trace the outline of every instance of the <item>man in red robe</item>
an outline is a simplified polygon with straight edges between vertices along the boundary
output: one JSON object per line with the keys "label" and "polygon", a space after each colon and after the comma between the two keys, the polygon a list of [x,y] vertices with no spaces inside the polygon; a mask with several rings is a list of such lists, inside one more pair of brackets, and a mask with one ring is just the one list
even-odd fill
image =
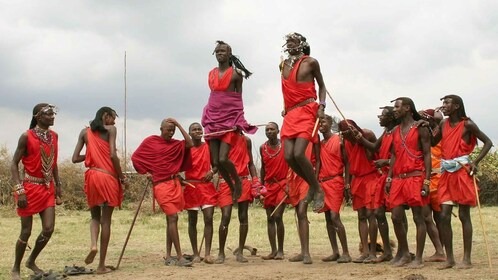
{"label": "man in red robe", "polygon": [[[324,114],[326,90],[319,64],[317,60],[309,56],[310,52],[310,48],[305,37],[297,33],[291,33],[286,36],[286,51],[290,56],[280,64],[282,88],[284,102],[284,118],[281,133],[281,138],[284,142],[284,148],[285,159],[292,170],[299,176],[304,179],[309,186],[309,190],[305,202],[308,203],[314,200],[314,204],[313,211],[317,212],[324,206],[324,194],[316,177],[311,163],[305,155],[305,151],[309,142],[318,143],[317,130],[317,118],[323,118]],[[315,102],[317,95],[315,87],[315,79],[319,87],[319,104]]]}
{"label": "man in red robe", "polygon": [[[31,234],[33,215],[39,214],[42,222],[42,230],[36,240],[35,245],[25,265],[37,275],[44,273],[36,264],[36,259],[48,242],[54,230],[55,214],[55,199],[61,195],[61,185],[58,173],[57,163],[58,149],[58,135],[53,131],[49,129],[54,123],[56,112],[56,106],[45,103],[39,103],[33,109],[33,114],[29,129],[20,136],[11,165],[11,171],[12,181],[16,184],[13,189],[15,199],[17,203],[17,211],[21,221],[21,232],[15,246],[15,262],[11,271],[12,279],[21,279],[20,268],[28,240]],[[18,166],[22,160],[24,168],[24,178],[21,178]]]}
{"label": "man in red robe", "polygon": [[[400,97],[395,100],[394,109],[394,116],[401,121],[393,133],[393,141],[391,147],[391,152],[392,156],[388,176],[386,180],[386,192],[389,193],[389,203],[392,208],[392,219],[398,243],[398,250],[393,262],[393,266],[399,267],[409,263],[411,268],[419,268],[423,267],[423,253],[427,231],[422,208],[429,203],[429,190],[431,170],[430,137],[428,129],[424,127],[418,127],[415,122],[421,119],[412,100],[406,97]],[[404,205],[408,205],[412,209],[413,217],[416,227],[416,242],[417,246],[415,258],[412,263],[412,257],[409,252],[406,229],[404,225],[405,215],[405,210]]]}
{"label": "man in red robe", "polygon": [[213,234],[213,219],[214,207],[217,203],[217,192],[212,181],[214,175],[217,171],[216,167],[211,168],[209,149],[209,145],[202,141],[203,127],[198,123],[192,123],[189,128],[189,134],[192,139],[194,146],[190,149],[192,158],[192,169],[185,172],[185,181],[189,183],[184,188],[185,207],[188,211],[189,236],[191,243],[194,257],[192,262],[200,262],[199,250],[202,249],[197,247],[197,219],[199,210],[202,211],[204,218],[204,228],[205,250],[204,263],[213,264],[214,260],[210,254]]}
{"label": "man in red robe", "polygon": [[[466,116],[465,110],[462,98],[456,95],[448,95],[440,99],[444,102],[441,108],[442,113],[449,118],[442,121],[439,126],[439,132],[435,137],[433,145],[441,141],[442,157],[442,165],[443,173],[440,179],[438,190],[438,197],[441,204],[441,229],[447,259],[442,268],[452,268],[455,264],[453,249],[453,237],[451,223],[451,215],[454,204],[459,206],[459,218],[462,223],[463,233],[464,253],[462,263],[457,267],[464,268],[471,268],[472,226],[470,214],[470,207],[476,205],[476,193],[474,183],[472,178],[477,172],[477,167],[479,163],[489,151],[493,144],[487,135],[481,131],[478,127],[471,119]],[[477,138],[485,144],[474,161],[470,161],[469,156],[477,144]]]}
{"label": "man in red robe", "polygon": [[[261,166],[261,184],[265,185],[267,192],[264,198],[263,206],[266,210],[267,218],[267,224],[268,236],[271,248],[271,254],[261,257],[265,260],[283,260],[283,250],[285,231],[284,224],[282,218],[286,205],[285,203],[279,204],[286,196],[285,190],[286,186],[286,179],[288,168],[289,168],[284,158],[281,141],[278,139],[279,127],[275,122],[269,122],[265,128],[265,133],[268,140],[260,146]],[[278,248],[276,240],[278,238]],[[274,212],[273,216],[270,214]],[[278,206],[278,209],[274,209]]]}
{"label": "man in red robe", "polygon": [[[353,202],[353,210],[357,211],[358,215],[358,225],[360,240],[363,250],[362,254],[357,258],[352,261],[356,263],[369,263],[376,259],[376,253],[375,246],[369,246],[369,240],[373,242],[377,241],[377,222],[374,214],[374,210],[379,207],[376,202],[376,193],[377,182],[380,175],[374,165],[374,154],[367,150],[361,143],[361,136],[372,142],[376,142],[376,138],[374,134],[371,130],[359,128],[355,122],[351,120],[343,120],[339,122],[339,129],[344,139],[344,143],[346,154],[345,179],[346,189],[350,189]],[[353,133],[356,129],[359,133],[357,134]],[[354,127],[354,131],[351,127]]]}
{"label": "man in red robe", "polygon": [[[166,256],[165,260],[166,264],[171,264],[171,246],[173,243],[177,254],[177,265],[182,266],[190,266],[192,263],[184,258],[181,251],[180,243],[177,225],[178,217],[178,213],[184,209],[184,198],[178,175],[179,172],[191,169],[191,160],[190,149],[193,145],[192,139],[179,123],[174,118],[167,118],[162,121],[160,129],[161,136],[154,135],[147,137],[140,145],[133,154],[131,159],[137,172],[141,174],[149,174],[152,178],[154,197],[166,215],[167,221]],[[176,126],[180,130],[184,139],[183,141],[172,139]]]}
{"label": "man in red robe", "polygon": [[[97,112],[95,118],[91,122],[89,128],[84,128],[80,133],[78,139],[72,158],[73,163],[85,162],[85,166],[88,168],[85,174],[85,183],[84,188],[91,215],[90,227],[91,239],[90,251],[85,260],[86,265],[92,263],[98,251],[97,246],[100,229],[102,230],[100,249],[100,258],[96,273],[101,274],[113,271],[106,267],[105,263],[107,250],[110,238],[111,228],[111,221],[114,208],[120,206],[123,198],[122,184],[127,183],[126,178],[122,172],[119,159],[116,150],[116,140],[117,130],[114,125],[117,114],[112,108],[106,107],[102,107]],[[81,154],[82,149],[86,144],[86,154]]]}
{"label": "man in red robe", "polygon": [[[344,192],[345,190],[343,172],[344,174],[344,163],[345,153],[343,143],[339,135],[333,133],[331,127],[334,122],[331,116],[327,115],[321,121],[320,131],[324,138],[320,144],[320,158],[319,181],[325,194],[325,206],[319,211],[325,213],[327,231],[333,254],[321,260],[325,262],[336,261],[339,263],[348,263],[352,260],[349,253],[345,228],[340,218],[340,211],[344,198]],[[343,253],[340,256],[337,242],[336,233],[341,243]]]}
{"label": "man in red robe", "polygon": [[244,109],[242,97],[242,86],[243,78],[248,78],[252,73],[247,70],[237,57],[233,55],[231,47],[226,43],[222,41],[217,41],[217,45],[214,51],[219,66],[210,71],[208,79],[208,83],[211,90],[208,104],[204,107],[201,124],[204,126],[206,135],[204,137],[209,144],[212,165],[217,168],[223,178],[230,188],[232,194],[234,203],[241,195],[242,182],[237,176],[234,164],[229,158],[229,152],[241,130],[242,131],[252,134],[256,133],[257,127],[248,124],[244,116]]}
{"label": "man in red robe", "polygon": [[[237,262],[247,262],[247,259],[243,257],[243,251],[248,231],[248,208],[253,199],[251,192],[251,185],[255,182],[259,182],[252,156],[252,144],[250,139],[246,136],[240,134],[235,136],[232,148],[230,150],[229,157],[233,162],[235,166],[237,175],[242,183],[242,189],[241,194],[237,201],[238,205],[239,231],[239,247],[237,251],[236,258]],[[219,252],[218,257],[215,261],[216,265],[225,262],[225,254],[224,250],[230,221],[233,201],[232,200],[232,194],[228,184],[223,180],[220,181],[218,191],[218,204],[222,212],[221,222],[219,228]]]}

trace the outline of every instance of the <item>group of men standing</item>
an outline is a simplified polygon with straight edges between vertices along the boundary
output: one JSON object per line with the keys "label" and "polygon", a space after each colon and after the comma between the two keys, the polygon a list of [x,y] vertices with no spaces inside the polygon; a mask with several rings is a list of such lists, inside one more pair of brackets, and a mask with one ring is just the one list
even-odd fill
{"label": "group of men standing", "polygon": [[[209,73],[208,82],[211,92],[208,103],[204,109],[201,123],[192,123],[187,131],[173,118],[164,119],[160,126],[160,134],[146,137],[130,158],[137,172],[148,175],[152,181],[154,197],[166,215],[167,224],[166,245],[166,263],[189,267],[193,262],[220,263],[225,262],[225,247],[233,204],[238,204],[239,242],[236,258],[237,262],[248,262],[242,254],[248,233],[248,208],[253,199],[260,198],[266,211],[271,252],[262,259],[284,259],[284,224],[282,218],[287,203],[295,207],[301,251],[288,260],[312,264],[309,248],[308,204],[313,202],[313,212],[324,212],[332,253],[322,261],[373,263],[389,261],[395,266],[422,267],[425,239],[428,232],[437,252],[429,260],[445,261],[442,269],[455,266],[452,244],[451,216],[453,206],[458,205],[464,233],[464,257],[461,267],[469,268],[472,237],[470,207],[476,204],[476,192],[472,178],[477,171],[477,166],[492,146],[490,139],[466,116],[462,99],[454,94],[442,97],[443,105],[436,110],[417,111],[411,98],[401,97],[393,100],[394,105],[382,107],[379,123],[386,129],[378,139],[371,130],[361,128],[352,120],[344,119],[338,123],[339,133],[332,132],[333,118],[325,113],[326,90],[318,61],[310,56],[310,47],[305,37],[297,33],[286,35],[285,51],[290,55],[280,65],[284,104],[282,129],[273,121],[265,126],[267,141],[259,147],[261,166],[259,176],[253,161],[251,140],[243,133],[253,134],[257,130],[244,119],[242,96],[242,80],[252,75],[233,54],[230,45],[218,40],[214,53],[219,65]],[[55,198],[60,198],[60,182],[57,170],[57,134],[50,130],[56,111],[55,106],[43,103],[34,107],[31,128],[21,136],[12,163],[12,177],[16,185],[14,189],[22,227],[16,246],[16,258],[12,271],[13,279],[20,279],[20,265],[31,230],[32,216],[39,213],[44,227],[25,266],[37,273],[43,272],[35,265],[35,259],[48,241],[53,231]],[[85,174],[85,191],[91,212],[91,249],[84,262],[91,263],[98,252],[97,241],[101,231],[100,260],[97,273],[106,273],[111,270],[105,264],[113,208],[122,204],[122,186],[129,182],[121,169],[116,152],[116,112],[107,106],[98,111],[94,120],[80,134],[72,159],[75,163],[84,161],[88,169]],[[341,206],[351,198],[353,208],[358,214],[358,227],[362,251],[358,258],[352,259],[349,252],[346,231],[340,217]],[[193,261],[183,258],[177,226],[179,211],[188,210],[189,234],[193,252]],[[409,252],[407,237],[408,226],[405,212],[408,208],[412,209],[417,235],[417,245],[415,257]],[[216,259],[211,256],[214,209],[219,206],[222,214],[219,230],[219,251]],[[197,223],[199,210],[203,212],[204,226],[203,241],[205,245],[203,259],[197,243]],[[397,253],[393,256],[386,214],[390,210],[398,247]],[[479,155],[472,162],[469,156],[476,144],[476,138],[485,143]],[[385,248],[379,257],[370,242],[375,243],[379,231]],[[22,160],[25,167],[24,179],[19,175],[18,164]],[[183,140],[172,139],[177,127],[183,136]],[[338,250],[337,236],[342,246],[342,254]],[[172,245],[178,257],[171,257]],[[80,153],[86,144],[86,154]],[[447,116],[444,120],[438,111]]]}

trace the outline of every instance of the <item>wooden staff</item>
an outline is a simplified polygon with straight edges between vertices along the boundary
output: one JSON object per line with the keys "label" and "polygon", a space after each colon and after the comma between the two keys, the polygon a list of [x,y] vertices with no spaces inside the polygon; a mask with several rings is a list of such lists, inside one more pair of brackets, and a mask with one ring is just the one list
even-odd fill
{"label": "wooden staff", "polygon": [[335,101],[332,97],[330,93],[327,90],[326,92],[327,94],[333,103],[335,107],[338,111],[341,116],[348,126],[350,125],[344,115],[341,111],[337,105]]}
{"label": "wooden staff", "polygon": [[214,135],[221,134],[234,131],[237,129],[236,127],[231,129],[219,131],[208,133],[202,135],[203,137],[208,136]]}
{"label": "wooden staff", "polygon": [[319,120],[321,119],[317,118],[313,129],[311,138],[313,138],[315,136],[319,122]]}
{"label": "wooden staff", "polygon": [[285,196],[283,198],[275,208],[270,215],[270,217],[272,217],[280,206],[281,206],[288,197],[288,196],[286,193]]}
{"label": "wooden staff", "polygon": [[123,256],[128,242],[135,223],[140,209],[143,201],[147,193],[149,186],[150,182],[149,180],[144,189],[144,190],[143,194],[136,211],[131,225],[126,238],[119,258],[116,267],[117,270],[119,267]]}
{"label": "wooden staff", "polygon": [[205,236],[203,233],[203,236],[201,240],[200,246],[198,252],[199,258],[202,250],[202,248],[205,238]]}
{"label": "wooden staff", "polygon": [[195,189],[196,188],[195,185],[192,184],[186,181],[183,181],[181,182]]}

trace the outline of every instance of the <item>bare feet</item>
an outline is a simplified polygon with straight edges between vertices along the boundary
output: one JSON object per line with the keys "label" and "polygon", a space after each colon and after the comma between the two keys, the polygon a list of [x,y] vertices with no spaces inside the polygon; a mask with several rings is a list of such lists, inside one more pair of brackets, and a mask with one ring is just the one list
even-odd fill
{"label": "bare feet", "polygon": [[277,252],[274,252],[270,253],[270,254],[266,256],[265,256],[260,257],[264,260],[271,260],[275,259],[276,253]]}
{"label": "bare feet", "polygon": [[378,263],[385,262],[389,261],[393,259],[393,256],[390,254],[382,254],[382,255],[373,260],[372,259],[372,263]]}
{"label": "bare feet", "polygon": [[191,267],[193,263],[190,261],[182,257],[181,260],[180,258],[176,264],[177,266],[184,267]]}
{"label": "bare feet", "polygon": [[343,254],[342,256],[337,259],[337,263],[348,263],[352,261],[352,259],[349,254]]}
{"label": "bare feet", "polygon": [[11,273],[12,280],[21,280],[20,273],[20,271],[16,271],[12,270]]}
{"label": "bare feet", "polygon": [[419,269],[424,267],[424,264],[422,260],[416,260],[418,259],[414,260],[409,264],[408,263],[407,268],[414,269]]}
{"label": "bare feet", "polygon": [[25,265],[28,269],[30,269],[35,273],[33,274],[39,275],[37,274],[42,274],[45,272],[37,266],[34,261],[33,263],[30,259],[28,259]]}
{"label": "bare feet", "polygon": [[371,263],[376,259],[376,255],[370,255],[362,262],[365,263]]}
{"label": "bare feet", "polygon": [[214,264],[214,260],[215,261],[213,257],[209,255],[206,255],[204,258],[204,262],[207,264]]}
{"label": "bare feet", "polygon": [[277,253],[274,259],[277,260],[283,260],[284,258],[284,256],[283,252],[277,252]]}
{"label": "bare feet", "polygon": [[337,261],[339,258],[340,257],[338,253],[334,253],[336,254],[333,254],[327,257],[320,259],[324,262],[328,262]]}
{"label": "bare feet", "polygon": [[225,255],[223,254],[219,254],[217,258],[214,262],[216,264],[223,264],[225,261]]}
{"label": "bare feet", "polygon": [[444,253],[435,253],[435,254],[425,259],[426,262],[442,262],[446,261],[446,257]]}
{"label": "bare feet", "polygon": [[394,267],[401,267],[411,262],[412,260],[412,259],[411,255],[404,255],[396,262],[391,265]]}
{"label": "bare feet", "polygon": [[113,270],[107,267],[103,267],[105,268],[97,268],[97,271],[96,269],[95,274],[106,274],[112,272]]}
{"label": "bare feet", "polygon": [[324,193],[322,189],[321,188],[314,193],[314,197],[313,212],[319,212],[324,206]]}
{"label": "bare feet", "polygon": [[236,261],[241,263],[245,263],[249,261],[241,254],[243,253],[240,253],[236,255]]}
{"label": "bare feet", "polygon": [[308,255],[304,255],[303,258],[303,264],[311,264],[313,263],[311,257]]}
{"label": "bare feet", "polygon": [[455,266],[455,262],[453,261],[448,261],[447,259],[447,261],[443,263],[440,267],[437,268],[440,270],[449,269]]}
{"label": "bare feet", "polygon": [[298,262],[303,261],[303,255],[301,254],[297,254],[295,255],[290,258],[289,257],[289,262]]}
{"label": "bare feet", "polygon": [[455,267],[458,269],[468,269],[472,268],[472,266],[471,262],[467,261],[462,261],[462,262],[456,265]]}
{"label": "bare feet", "polygon": [[91,249],[84,261],[87,265],[92,263],[93,262],[98,251],[96,247],[92,248]]}
{"label": "bare feet", "polygon": [[368,255],[361,255],[361,256],[353,260],[354,263],[363,263],[366,258],[368,258]]}

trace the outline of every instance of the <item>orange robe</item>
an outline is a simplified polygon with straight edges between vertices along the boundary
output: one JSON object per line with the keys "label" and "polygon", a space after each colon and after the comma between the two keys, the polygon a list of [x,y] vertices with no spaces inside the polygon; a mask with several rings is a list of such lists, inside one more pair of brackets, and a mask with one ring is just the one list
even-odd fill
{"label": "orange robe", "polygon": [[318,143],[318,138],[317,131],[313,138],[312,136],[314,127],[317,117],[318,103],[314,102],[307,103],[306,105],[296,107],[298,104],[307,100],[317,100],[317,95],[314,81],[310,82],[297,82],[297,73],[302,61],[309,56],[304,56],[297,62],[296,62],[289,75],[286,80],[282,75],[281,81],[282,83],[282,90],[286,114],[285,114],[281,131],[281,137],[282,141],[286,138],[292,139],[299,138],[303,138],[314,143]]}
{"label": "orange robe", "polygon": [[322,212],[330,210],[339,214],[344,195],[344,179],[343,175],[344,169],[343,160],[341,152],[341,140],[339,136],[334,134],[330,139],[321,141],[320,157],[321,163],[321,168],[319,174],[319,181],[325,194],[324,208],[319,211]]}
{"label": "orange robe", "polygon": [[[242,181],[242,194],[236,202],[242,202],[247,201],[252,202],[253,198],[251,194],[251,182],[249,179],[249,170],[248,165],[250,160],[247,148],[247,141],[245,135],[238,134],[236,138],[234,144],[231,148],[229,154],[229,158],[234,164],[238,175]],[[233,204],[232,199],[232,195],[229,187],[226,182],[222,181],[219,185],[218,198],[218,206],[221,208]]]}
{"label": "orange robe", "polygon": [[429,190],[430,188],[430,205],[433,211],[439,212],[441,211],[440,204],[438,196],[438,187],[441,176],[441,143],[436,144],[438,145],[431,147],[431,163],[432,169]]}
{"label": "orange robe", "polygon": [[373,161],[369,160],[367,157],[365,148],[359,144],[353,145],[350,141],[345,141],[345,148],[349,163],[349,172],[353,177],[351,184],[351,193],[353,197],[353,211],[365,207],[368,209],[376,209],[375,200],[379,175],[374,165]]}
{"label": "orange robe", "polygon": [[[42,171],[42,150],[46,156],[53,155],[53,161],[50,167],[50,176],[52,176],[52,169],[56,166],[58,154],[58,137],[56,133],[50,130],[52,141],[51,145],[40,140],[34,131],[30,129],[27,132],[27,143],[26,147],[27,156],[23,156],[21,159],[24,167],[25,174],[40,179],[44,178]],[[24,187],[28,206],[25,209],[17,208],[17,212],[20,217],[27,217],[41,212],[50,207],[55,207],[55,196],[54,183],[53,179],[48,178],[49,182],[43,183],[28,180],[26,175],[22,183]],[[15,193],[15,199],[17,203],[18,196]]]}
{"label": "orange robe", "polygon": [[[422,197],[421,192],[423,185],[423,181],[425,177],[423,153],[419,148],[419,133],[417,127],[411,127],[406,136],[402,136],[400,126],[398,126],[393,133],[393,143],[396,159],[393,168],[393,174],[390,193],[390,204],[393,208],[405,204],[409,206],[421,206],[429,204],[429,197]],[[418,176],[400,178],[400,175],[420,170],[422,173]]]}
{"label": "orange robe", "polygon": [[204,176],[211,170],[209,144],[203,143],[198,147],[191,147],[192,163],[192,169],[185,172],[185,179],[191,184],[195,186],[195,188],[188,185],[184,188],[185,209],[189,209],[199,207],[206,205],[217,205],[217,193],[213,183],[211,182],[203,182]]}
{"label": "orange robe", "polygon": [[89,128],[87,128],[87,137],[88,141],[86,149],[85,165],[88,169],[85,173],[85,183],[84,188],[87,198],[88,206],[91,208],[95,206],[106,205],[112,207],[120,206],[123,199],[123,192],[110,156],[110,147],[108,142],[100,138],[100,131],[93,131]]}
{"label": "orange robe", "polygon": [[267,192],[264,201],[264,208],[273,207],[277,206],[284,197],[285,196],[286,180],[287,172],[289,168],[284,158],[283,143],[275,149],[272,149],[266,142],[260,146],[260,151],[262,155],[262,162],[264,162],[265,174],[264,182]]}
{"label": "orange robe", "polygon": [[[464,168],[461,168],[457,171],[452,173],[448,172],[443,173],[440,179],[438,189],[438,198],[441,203],[452,201],[459,204],[475,206],[477,202],[475,189],[472,177],[467,172]],[[443,126],[441,143],[442,159],[450,160],[462,156],[471,154],[477,143],[476,137],[472,135],[470,139],[470,143],[466,143],[462,138],[462,136],[465,124],[465,120],[460,121],[455,127],[451,127],[449,120],[447,118]]]}

